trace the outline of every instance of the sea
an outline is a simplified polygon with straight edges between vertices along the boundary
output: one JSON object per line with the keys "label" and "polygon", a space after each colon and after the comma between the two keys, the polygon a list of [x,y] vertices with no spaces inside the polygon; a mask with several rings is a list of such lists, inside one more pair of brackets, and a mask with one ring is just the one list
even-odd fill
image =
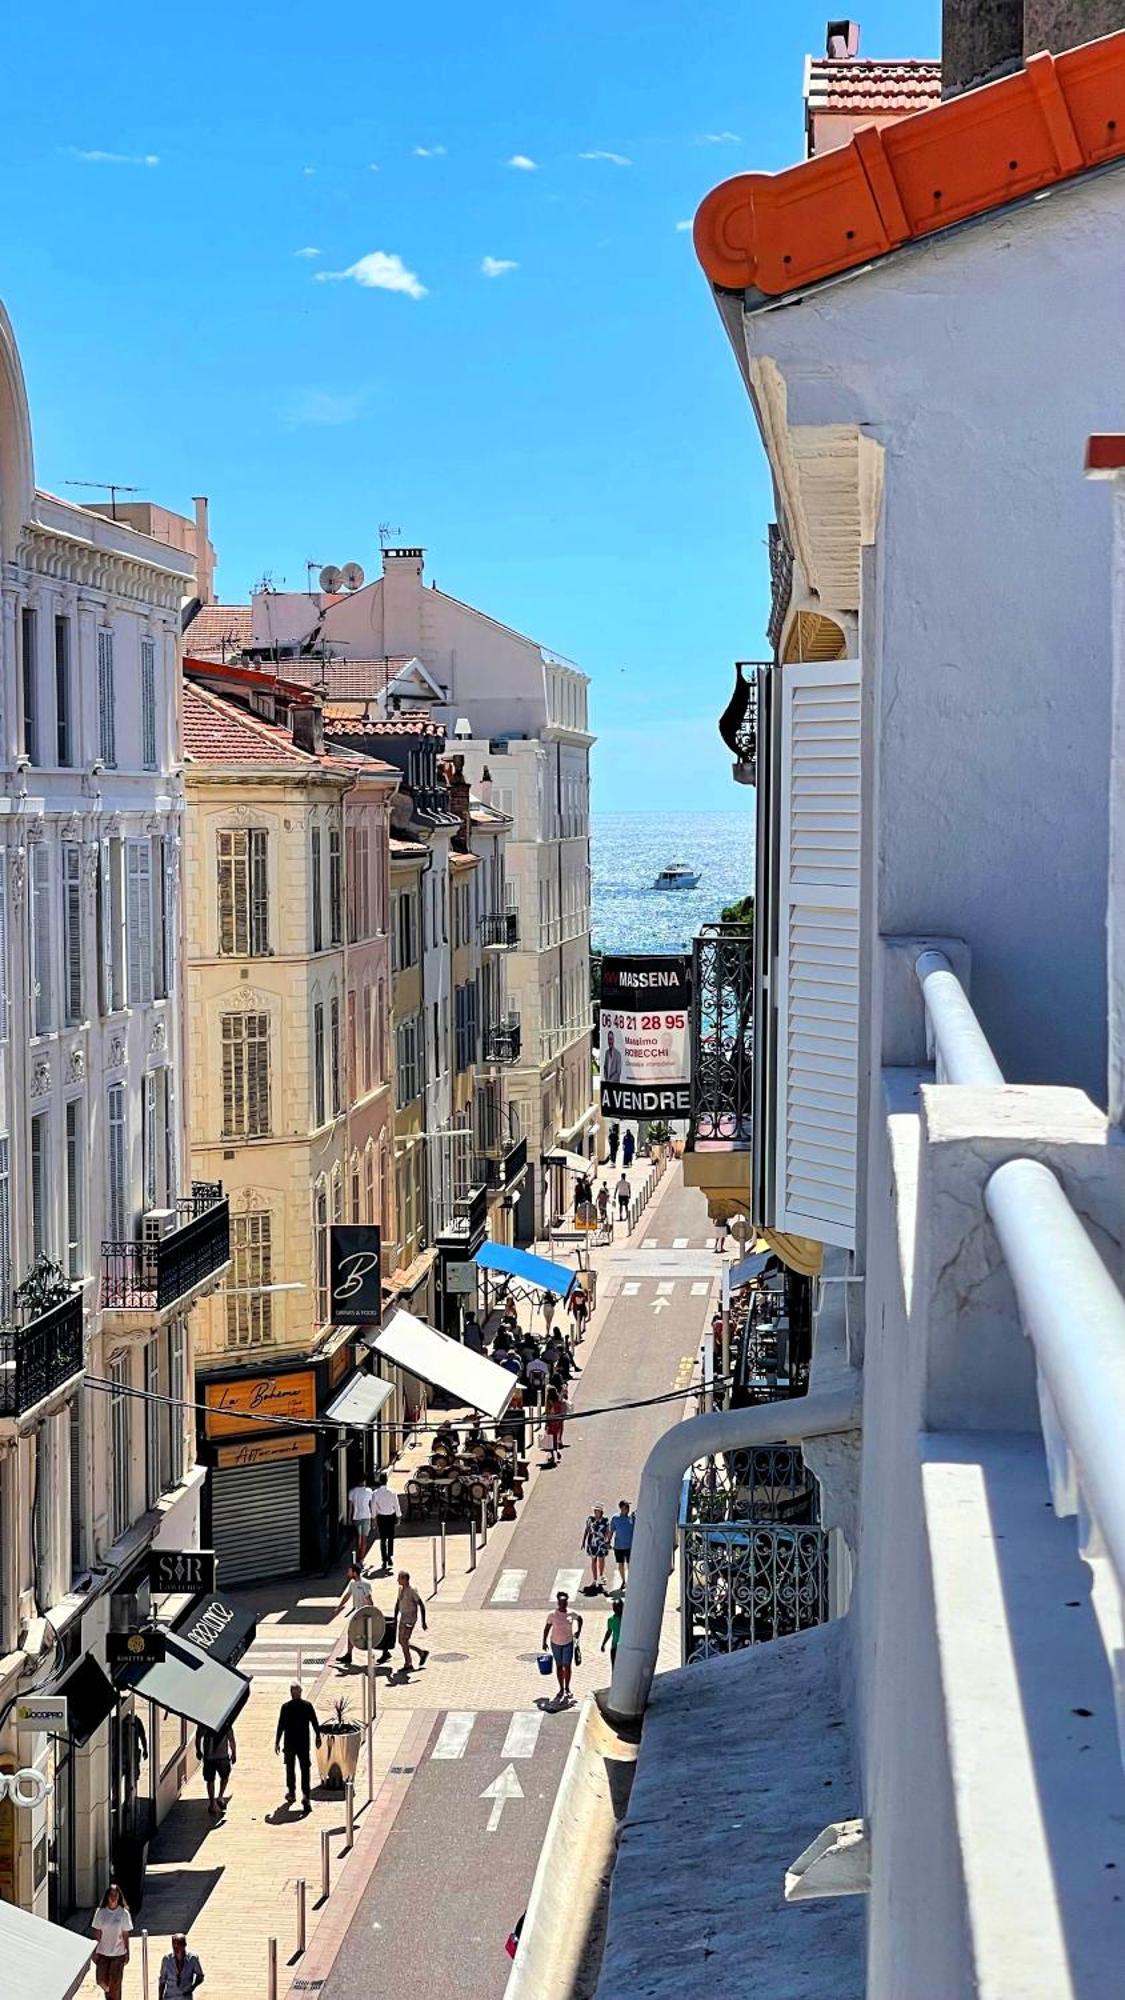
{"label": "sea", "polygon": [[[618,953],[677,953],[687,950],[701,926],[719,920],[723,908],[752,892],[754,884],[754,792],[747,792],[747,808],[739,811],[697,811],[591,812],[592,921],[593,949]],[[701,875],[696,890],[658,891],[652,886],[661,868],[672,862],[684,862]]]}

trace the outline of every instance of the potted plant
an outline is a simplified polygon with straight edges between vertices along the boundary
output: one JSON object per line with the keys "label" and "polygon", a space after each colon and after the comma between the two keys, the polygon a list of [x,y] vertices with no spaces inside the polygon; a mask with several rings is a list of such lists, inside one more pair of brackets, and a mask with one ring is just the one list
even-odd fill
{"label": "potted plant", "polygon": [[318,1771],[321,1782],[328,1787],[342,1790],[349,1779],[354,1780],[358,1764],[361,1732],[358,1724],[348,1719],[350,1704],[346,1695],[341,1695],[332,1702],[333,1717],[321,1725],[321,1739],[317,1746]]}
{"label": "potted plant", "polygon": [[650,1158],[657,1162],[662,1156],[663,1147],[671,1141],[671,1127],[665,1120],[654,1120],[649,1123],[647,1130]]}

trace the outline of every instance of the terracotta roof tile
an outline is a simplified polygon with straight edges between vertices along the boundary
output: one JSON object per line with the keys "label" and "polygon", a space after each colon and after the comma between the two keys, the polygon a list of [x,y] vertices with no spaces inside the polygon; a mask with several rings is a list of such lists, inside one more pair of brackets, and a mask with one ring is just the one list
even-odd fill
{"label": "terracotta roof tile", "polygon": [[903,115],[926,109],[941,101],[941,62],[917,59],[883,60],[818,58],[809,63],[807,101],[809,112],[849,116]]}
{"label": "terracotta roof tile", "polygon": [[335,737],[346,736],[429,736],[444,742],[446,733],[440,725],[421,715],[402,715],[391,718],[366,718],[351,716],[330,704],[326,708],[326,722],[329,733]]}
{"label": "terracotta roof tile", "polygon": [[319,761],[296,748],[285,730],[235,709],[231,704],[191,683],[184,685],[182,718],[185,756],[191,763],[252,765],[272,767],[291,764],[307,769]]}
{"label": "terracotta roof tile", "polygon": [[314,655],[305,655],[298,658],[284,660],[279,664],[290,677],[310,685],[326,687],[329,700],[361,700],[378,696],[405,665],[409,656],[390,656],[378,658],[329,659],[326,663]]}
{"label": "terracotta roof tile", "polygon": [[251,622],[252,614],[251,605],[227,605],[209,604],[201,607],[184,633],[184,649],[189,656],[234,659],[252,640]]}

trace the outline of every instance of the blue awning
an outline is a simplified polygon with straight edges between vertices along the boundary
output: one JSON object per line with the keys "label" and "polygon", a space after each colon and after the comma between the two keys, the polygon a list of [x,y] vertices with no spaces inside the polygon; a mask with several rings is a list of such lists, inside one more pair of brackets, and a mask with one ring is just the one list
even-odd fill
{"label": "blue awning", "polygon": [[578,1279],[576,1272],[551,1260],[533,1255],[514,1247],[487,1242],[475,1253],[474,1261],[480,1269],[510,1276],[540,1291],[549,1292],[565,1299]]}

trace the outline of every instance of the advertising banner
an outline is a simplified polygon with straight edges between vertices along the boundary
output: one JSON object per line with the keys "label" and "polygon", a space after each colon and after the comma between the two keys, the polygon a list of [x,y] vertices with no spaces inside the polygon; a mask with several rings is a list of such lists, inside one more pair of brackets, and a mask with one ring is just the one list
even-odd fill
{"label": "advertising banner", "polygon": [[332,1225],[330,1232],[330,1278],[331,1318],[337,1324],[380,1325],[382,1320],[381,1243],[379,1226],[370,1224]]}
{"label": "advertising banner", "polygon": [[685,1117],[689,1114],[691,961],[687,956],[607,956],[603,957],[599,1019],[601,1106],[603,1115],[630,1118]]}

